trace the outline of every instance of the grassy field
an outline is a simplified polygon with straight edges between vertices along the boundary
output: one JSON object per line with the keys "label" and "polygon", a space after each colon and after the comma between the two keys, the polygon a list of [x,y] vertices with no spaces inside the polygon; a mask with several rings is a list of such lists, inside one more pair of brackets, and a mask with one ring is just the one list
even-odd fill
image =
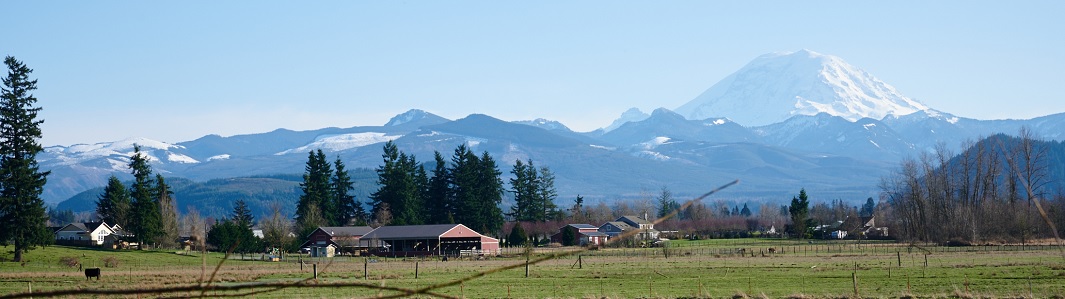
{"label": "grassy field", "polygon": [[[671,298],[795,297],[816,298],[862,297],[873,298],[923,297],[1002,298],[1049,298],[1065,296],[1065,256],[1058,247],[983,246],[977,247],[912,247],[891,243],[817,242],[813,243],[779,240],[741,239],[733,240],[676,241],[665,248],[627,249],[604,249],[553,259],[531,266],[527,278],[524,267],[494,273],[459,285],[437,289],[435,293],[468,298]],[[25,265],[9,262],[0,263],[0,296],[23,292],[80,289],[137,289],[197,285],[203,272],[209,277],[221,263],[213,281],[215,285],[230,286],[249,283],[294,282],[313,277],[313,267],[309,263],[302,266],[293,259],[286,262],[227,260],[222,264],[222,254],[208,254],[204,272],[202,257],[195,253],[187,255],[170,252],[109,251],[53,246],[30,251]],[[337,284],[365,283],[388,287],[417,288],[442,283],[497,268],[524,262],[524,256],[490,257],[485,260],[451,260],[343,257],[306,261],[318,263],[317,287],[289,288],[253,295],[258,298],[309,298],[370,297],[397,293],[357,287],[337,287]],[[82,273],[61,263],[75,257],[86,267],[97,266],[103,268],[103,279],[86,281]],[[161,296],[196,296],[200,293],[188,291]],[[535,257],[563,249],[538,249]],[[116,267],[104,267],[106,260],[119,261]],[[10,261],[9,246],[0,257]],[[213,296],[233,293],[210,291],[207,295]]]}

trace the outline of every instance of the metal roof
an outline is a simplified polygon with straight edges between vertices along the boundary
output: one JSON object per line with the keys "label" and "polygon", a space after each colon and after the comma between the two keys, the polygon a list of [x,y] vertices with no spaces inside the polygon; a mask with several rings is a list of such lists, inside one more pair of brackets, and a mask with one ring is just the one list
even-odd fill
{"label": "metal roof", "polygon": [[376,239],[427,239],[438,238],[447,232],[461,225],[462,224],[438,224],[434,225],[419,225],[397,226],[382,226],[363,236],[361,240]]}
{"label": "metal roof", "polygon": [[597,229],[597,227],[589,224],[570,224],[568,225],[579,229]]}

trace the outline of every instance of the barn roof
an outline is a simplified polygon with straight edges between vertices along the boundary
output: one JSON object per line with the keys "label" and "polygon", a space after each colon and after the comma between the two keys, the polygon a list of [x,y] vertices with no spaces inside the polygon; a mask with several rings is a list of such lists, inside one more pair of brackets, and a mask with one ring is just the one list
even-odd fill
{"label": "barn roof", "polygon": [[382,226],[363,236],[362,239],[410,239],[437,238],[451,230],[462,225],[460,224],[437,224],[435,225],[419,225],[397,226]]}

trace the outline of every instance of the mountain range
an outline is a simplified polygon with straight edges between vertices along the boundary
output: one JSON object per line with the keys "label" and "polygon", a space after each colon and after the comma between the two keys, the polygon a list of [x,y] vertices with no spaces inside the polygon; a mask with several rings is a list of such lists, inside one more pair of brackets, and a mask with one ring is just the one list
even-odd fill
{"label": "mountain range", "polygon": [[[730,180],[741,179],[741,184],[728,189],[717,198],[730,201],[769,200],[786,201],[803,187],[816,198],[858,201],[877,196],[878,179],[896,167],[899,159],[920,155],[941,143],[956,150],[964,139],[974,140],[997,133],[1013,134],[1026,125],[1036,136],[1050,140],[1065,139],[1065,112],[1027,120],[975,120],[937,111],[904,96],[898,90],[837,57],[805,50],[761,56],[684,105],[673,110],[662,108],[646,113],[634,108],[623,113],[612,125],[590,132],[574,132],[560,122],[542,119],[509,122],[477,113],[453,121],[416,108],[396,116],[383,125],[296,131],[281,129],[265,133],[229,136],[208,135],[195,140],[171,144],[145,138],[48,148],[37,157],[43,169],[52,170],[43,198],[52,205],[69,199],[83,202],[60,204],[69,208],[93,199],[91,189],[103,186],[110,174],[129,180],[127,165],[135,143],[147,153],[154,169],[165,176],[221,184],[228,178],[302,174],[309,150],[321,149],[331,157],[341,157],[350,168],[375,168],[381,163],[382,143],[392,139],[402,151],[416,156],[420,162],[431,162],[434,150],[448,157],[460,143],[493,156],[506,176],[515,160],[533,160],[537,165],[548,166],[555,174],[560,204],[567,205],[579,194],[592,202],[652,197],[664,186],[680,197],[701,194]],[[371,181],[360,188],[374,189]],[[359,190],[362,195],[374,190]]]}

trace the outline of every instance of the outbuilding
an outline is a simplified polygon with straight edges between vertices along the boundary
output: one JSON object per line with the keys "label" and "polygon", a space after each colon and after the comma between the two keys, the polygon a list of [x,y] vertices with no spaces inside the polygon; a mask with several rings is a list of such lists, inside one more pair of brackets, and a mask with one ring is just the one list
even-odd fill
{"label": "outbuilding", "polygon": [[371,232],[373,228],[366,226],[353,226],[349,227],[320,227],[307,236],[307,240],[299,247],[307,248],[312,257],[332,257],[338,252],[351,254],[356,252],[361,249],[365,249],[365,247],[359,248],[359,240],[365,235]]}

